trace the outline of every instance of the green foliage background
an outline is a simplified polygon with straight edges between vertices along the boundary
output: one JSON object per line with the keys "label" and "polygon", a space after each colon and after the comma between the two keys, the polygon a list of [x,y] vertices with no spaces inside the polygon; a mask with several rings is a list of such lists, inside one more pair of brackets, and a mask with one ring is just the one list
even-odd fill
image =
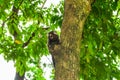
{"label": "green foliage background", "polygon": [[[47,35],[49,31],[54,30],[61,28],[64,10],[63,9],[63,1],[60,2],[57,6],[53,5],[49,7],[44,7],[46,0],[0,0],[0,50],[0,54],[4,56],[4,57],[7,61],[12,60],[15,62],[15,66],[18,73],[19,71],[22,76],[24,72],[28,71],[32,71],[34,74],[34,76],[33,80],[37,79],[44,80],[45,80],[43,76],[42,75],[43,72],[39,65],[40,58],[44,55],[48,55],[49,53],[47,49]],[[81,79],[88,80],[111,80],[114,78],[118,80],[120,79],[120,26],[120,1],[118,0],[95,0],[95,1],[92,5],[91,13],[90,14],[87,19],[85,24],[83,33],[80,57],[81,59],[81,63],[80,67],[81,69]],[[34,67],[29,66],[30,64],[34,64]]]}

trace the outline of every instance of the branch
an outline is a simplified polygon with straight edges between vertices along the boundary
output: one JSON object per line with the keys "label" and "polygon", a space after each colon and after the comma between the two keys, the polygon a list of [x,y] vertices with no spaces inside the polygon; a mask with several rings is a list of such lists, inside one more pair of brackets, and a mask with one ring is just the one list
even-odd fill
{"label": "branch", "polygon": [[[13,14],[11,15],[7,18],[7,19],[3,21],[2,26],[3,28],[4,26],[4,25],[7,21],[8,20],[10,19]],[[18,8],[19,8],[23,1],[24,0],[22,0],[19,5]],[[13,10],[12,9],[12,11],[13,11]]]}
{"label": "branch", "polygon": [[21,5],[24,0],[22,0],[19,5],[18,8],[14,8],[16,7],[13,5],[12,12],[13,12],[7,19],[3,21],[2,26],[2,32],[4,27],[4,26],[6,22],[10,19],[11,19],[12,15],[13,17],[14,12],[18,13],[20,5]]}
{"label": "branch", "polygon": [[20,7],[24,0],[22,0],[19,5],[18,8]]}
{"label": "branch", "polygon": [[47,0],[45,0],[43,3],[42,8],[41,6],[41,10],[44,6]]}
{"label": "branch", "polygon": [[[23,47],[23,48],[27,46],[35,35],[36,29],[32,34],[30,38],[29,38],[27,42],[24,43],[22,47]],[[44,6],[47,0],[45,0],[41,8],[41,10]],[[39,19],[37,24],[39,25],[40,23]],[[50,28],[42,28],[46,30]]]}
{"label": "branch", "polygon": [[[17,7],[14,4],[12,10],[13,13],[12,13],[12,16],[10,18],[12,17],[12,22],[13,22],[13,24],[15,23],[15,19],[16,19],[16,17],[14,17],[15,14],[18,17],[19,8],[21,5],[23,1],[23,0],[21,0],[21,2],[20,2],[19,6]],[[13,36],[14,36],[14,40],[17,37],[18,34],[17,34],[17,32],[14,30],[14,33]],[[18,25],[16,25],[17,27]],[[12,16],[13,16],[13,17]],[[13,26],[14,26],[14,25]]]}
{"label": "branch", "polygon": [[23,47],[23,48],[27,46],[35,35],[35,32],[33,32],[31,37],[29,38],[27,42],[24,43],[22,47]]}
{"label": "branch", "polygon": [[4,22],[3,20],[2,27],[2,32],[3,30],[4,26],[6,22],[9,18],[7,18]]}
{"label": "branch", "polygon": [[[13,16],[11,16],[11,22],[12,22],[12,24],[16,24],[15,19],[16,19],[16,16],[18,17],[18,11],[19,11],[19,8],[17,8],[13,5],[12,11],[13,13],[12,14]],[[17,32],[14,30],[14,34],[13,35],[14,36],[14,40],[17,37],[18,34],[17,34]],[[14,27],[15,25],[13,25]],[[16,15],[14,16],[14,15]],[[16,26],[17,26],[17,25]]]}

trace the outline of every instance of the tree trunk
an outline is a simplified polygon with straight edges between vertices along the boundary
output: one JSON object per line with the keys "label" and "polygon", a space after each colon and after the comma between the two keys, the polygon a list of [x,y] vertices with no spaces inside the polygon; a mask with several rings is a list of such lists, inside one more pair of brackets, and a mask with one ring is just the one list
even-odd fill
{"label": "tree trunk", "polygon": [[24,74],[23,76],[19,76],[21,75],[17,72],[16,73],[14,80],[24,80]]}
{"label": "tree trunk", "polygon": [[80,45],[82,33],[83,27],[86,19],[90,11],[91,7],[91,2],[88,0],[65,0],[64,3],[65,3],[64,12],[64,17],[62,26],[60,39],[61,43],[55,47],[55,53],[57,53],[53,56],[55,56],[55,80],[80,80]]}

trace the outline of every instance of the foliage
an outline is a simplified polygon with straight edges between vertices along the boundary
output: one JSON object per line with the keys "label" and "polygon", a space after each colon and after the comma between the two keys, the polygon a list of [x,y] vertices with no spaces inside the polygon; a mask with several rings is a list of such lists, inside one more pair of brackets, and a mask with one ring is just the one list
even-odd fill
{"label": "foliage", "polygon": [[83,36],[81,52],[82,56],[80,57],[82,58],[81,63],[81,73],[82,77],[86,80],[111,80],[114,78],[118,80],[120,79],[120,72],[119,68],[120,64],[119,65],[120,59],[119,60],[120,56],[120,37],[119,33],[120,29],[120,18],[118,18],[120,14],[119,10],[120,8],[120,1],[116,0],[114,1],[110,0],[106,0],[102,1],[96,0],[94,4],[92,6],[92,10],[89,16],[86,21],[86,23],[84,27]]}
{"label": "foliage", "polygon": [[52,5],[49,7],[45,7],[46,0],[18,0],[20,1],[12,0],[2,0],[0,4],[0,26],[0,52],[4,57],[7,61],[12,60],[15,62],[15,66],[18,73],[19,72],[21,76],[27,71],[32,71],[34,74],[34,78],[44,80],[44,79],[40,78],[44,76],[38,74],[42,73],[41,72],[41,69],[37,67],[31,67],[30,64],[39,65],[40,57],[41,59],[42,55],[48,55],[47,44],[47,34],[50,30],[54,30],[61,26],[62,20],[63,7],[60,3],[56,6]]}
{"label": "foliage", "polygon": [[[39,66],[38,68],[40,58],[44,55],[48,55],[47,44],[47,33],[52,30],[55,30],[61,27],[62,23],[63,15],[63,2],[62,2],[56,6],[52,5],[48,8],[44,7],[46,0],[18,0],[20,1],[12,0],[1,0],[0,7],[0,53],[5,56],[4,57],[7,61],[12,60],[15,62],[15,66],[17,71],[19,71],[21,75],[25,72],[27,71],[31,71],[35,74],[33,78],[44,80],[43,76],[41,75],[42,71]],[[119,79],[120,79],[120,72],[119,68],[120,64],[119,65],[120,59],[120,44],[120,22],[120,1],[116,0],[95,0],[95,1],[92,5],[92,7],[91,12],[86,21],[84,28],[80,54],[81,62],[80,69],[81,67],[81,73],[80,75],[82,79],[87,80],[110,80],[114,78]],[[34,64],[36,66],[32,67],[31,68],[30,64]]]}

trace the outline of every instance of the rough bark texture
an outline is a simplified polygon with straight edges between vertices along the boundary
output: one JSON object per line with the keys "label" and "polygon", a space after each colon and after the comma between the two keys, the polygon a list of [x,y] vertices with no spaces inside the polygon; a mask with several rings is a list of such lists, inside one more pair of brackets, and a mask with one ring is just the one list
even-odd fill
{"label": "rough bark texture", "polygon": [[90,3],[91,4],[90,0],[65,0],[64,3],[65,3],[64,12],[64,18],[62,26],[60,39],[61,43],[60,45],[55,45],[54,50],[54,55],[53,55],[55,58],[55,64],[56,62],[55,69],[55,80],[80,80],[80,74],[79,76],[80,72],[80,45],[82,32],[84,24],[85,21],[90,11],[91,7]]}

